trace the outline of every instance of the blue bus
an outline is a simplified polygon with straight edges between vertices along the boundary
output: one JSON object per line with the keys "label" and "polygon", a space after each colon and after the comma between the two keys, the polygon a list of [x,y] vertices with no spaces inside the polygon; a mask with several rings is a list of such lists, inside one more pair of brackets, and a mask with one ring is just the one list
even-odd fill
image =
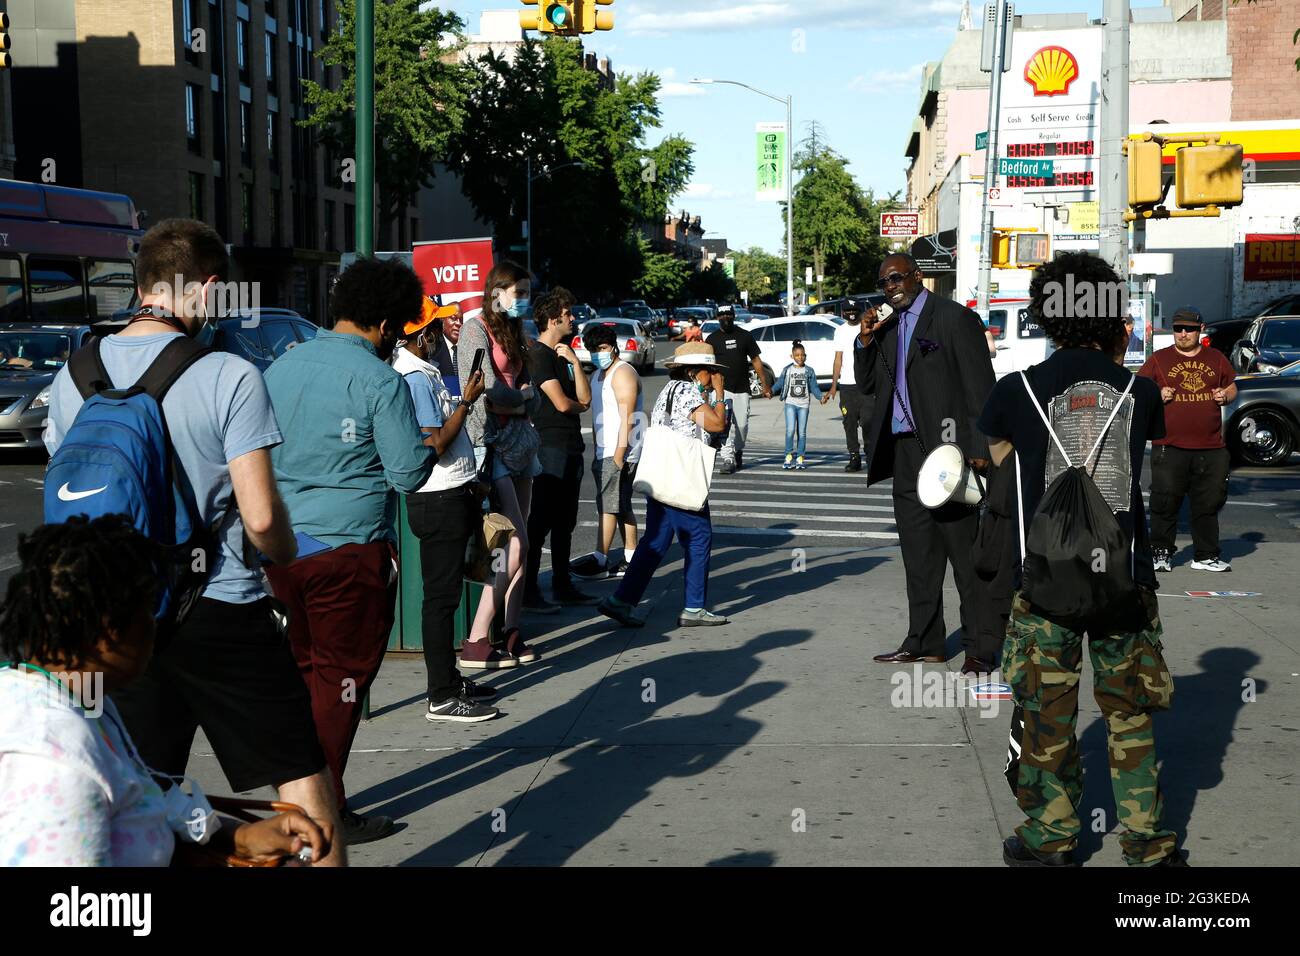
{"label": "blue bus", "polygon": [[127,195],[0,179],[0,322],[99,322],[136,303],[134,261],[143,232],[132,200]]}

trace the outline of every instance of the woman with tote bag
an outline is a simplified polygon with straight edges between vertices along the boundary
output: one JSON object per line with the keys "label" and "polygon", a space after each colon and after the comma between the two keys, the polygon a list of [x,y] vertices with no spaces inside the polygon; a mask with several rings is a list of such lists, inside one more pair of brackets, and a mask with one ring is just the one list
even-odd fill
{"label": "woman with tote bag", "polygon": [[[701,342],[689,342],[677,348],[672,361],[665,364],[671,375],[653,410],[644,442],[635,488],[647,494],[646,526],[628,569],[615,594],[603,601],[597,610],[628,628],[644,626],[644,619],[635,615],[635,609],[675,536],[685,551],[685,607],[678,619],[679,626],[714,626],[728,624],[728,619],[706,610],[706,604],[712,533],[707,497],[713,454],[702,433],[718,434],[726,430],[727,418],[722,396],[722,375],[711,346]],[[711,389],[717,401],[709,404],[704,395]]]}

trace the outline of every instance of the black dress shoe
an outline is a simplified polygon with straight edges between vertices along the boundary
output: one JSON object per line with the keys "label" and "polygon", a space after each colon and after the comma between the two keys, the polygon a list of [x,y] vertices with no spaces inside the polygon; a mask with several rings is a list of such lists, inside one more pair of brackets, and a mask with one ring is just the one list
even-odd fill
{"label": "black dress shoe", "polygon": [[1180,851],[1175,850],[1173,854],[1163,858],[1158,862],[1152,865],[1152,868],[1161,867],[1167,867],[1186,868],[1190,866]]}
{"label": "black dress shoe", "polygon": [[992,666],[978,658],[967,655],[961,668],[959,673],[963,676],[972,676],[992,673],[994,669]]}
{"label": "black dress shoe", "polygon": [[859,455],[850,455],[849,461],[843,469],[847,472],[858,472],[862,470],[862,462]]}
{"label": "black dress shoe", "polygon": [[924,656],[901,650],[890,652],[873,656],[875,662],[882,663],[905,664],[918,662],[935,663],[944,663],[946,659],[942,656]]}
{"label": "black dress shoe", "polygon": [[1041,853],[1028,848],[1018,835],[1012,835],[1005,840],[1003,846],[1003,856],[1005,864],[1012,867],[1076,867],[1073,850],[1051,853]]}

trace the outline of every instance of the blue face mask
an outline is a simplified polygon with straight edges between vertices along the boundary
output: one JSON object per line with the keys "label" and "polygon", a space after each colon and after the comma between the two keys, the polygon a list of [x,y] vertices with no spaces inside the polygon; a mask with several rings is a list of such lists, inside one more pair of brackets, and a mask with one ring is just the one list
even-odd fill
{"label": "blue face mask", "polygon": [[530,309],[530,298],[521,298],[516,300],[513,304],[507,307],[505,311],[508,316],[515,319],[526,317],[529,313]]}
{"label": "blue face mask", "polygon": [[612,365],[614,360],[613,352],[601,351],[593,354],[593,359],[598,368],[602,370],[608,369]]}

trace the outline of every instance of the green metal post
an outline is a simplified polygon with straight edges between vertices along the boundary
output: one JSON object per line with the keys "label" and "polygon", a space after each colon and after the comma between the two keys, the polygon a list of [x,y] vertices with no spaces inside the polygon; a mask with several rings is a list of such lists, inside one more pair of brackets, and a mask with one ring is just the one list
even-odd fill
{"label": "green metal post", "polygon": [[355,94],[356,186],[356,201],[354,249],[358,256],[372,256],[374,252],[375,165],[374,126],[374,0],[356,0],[356,90]]}

